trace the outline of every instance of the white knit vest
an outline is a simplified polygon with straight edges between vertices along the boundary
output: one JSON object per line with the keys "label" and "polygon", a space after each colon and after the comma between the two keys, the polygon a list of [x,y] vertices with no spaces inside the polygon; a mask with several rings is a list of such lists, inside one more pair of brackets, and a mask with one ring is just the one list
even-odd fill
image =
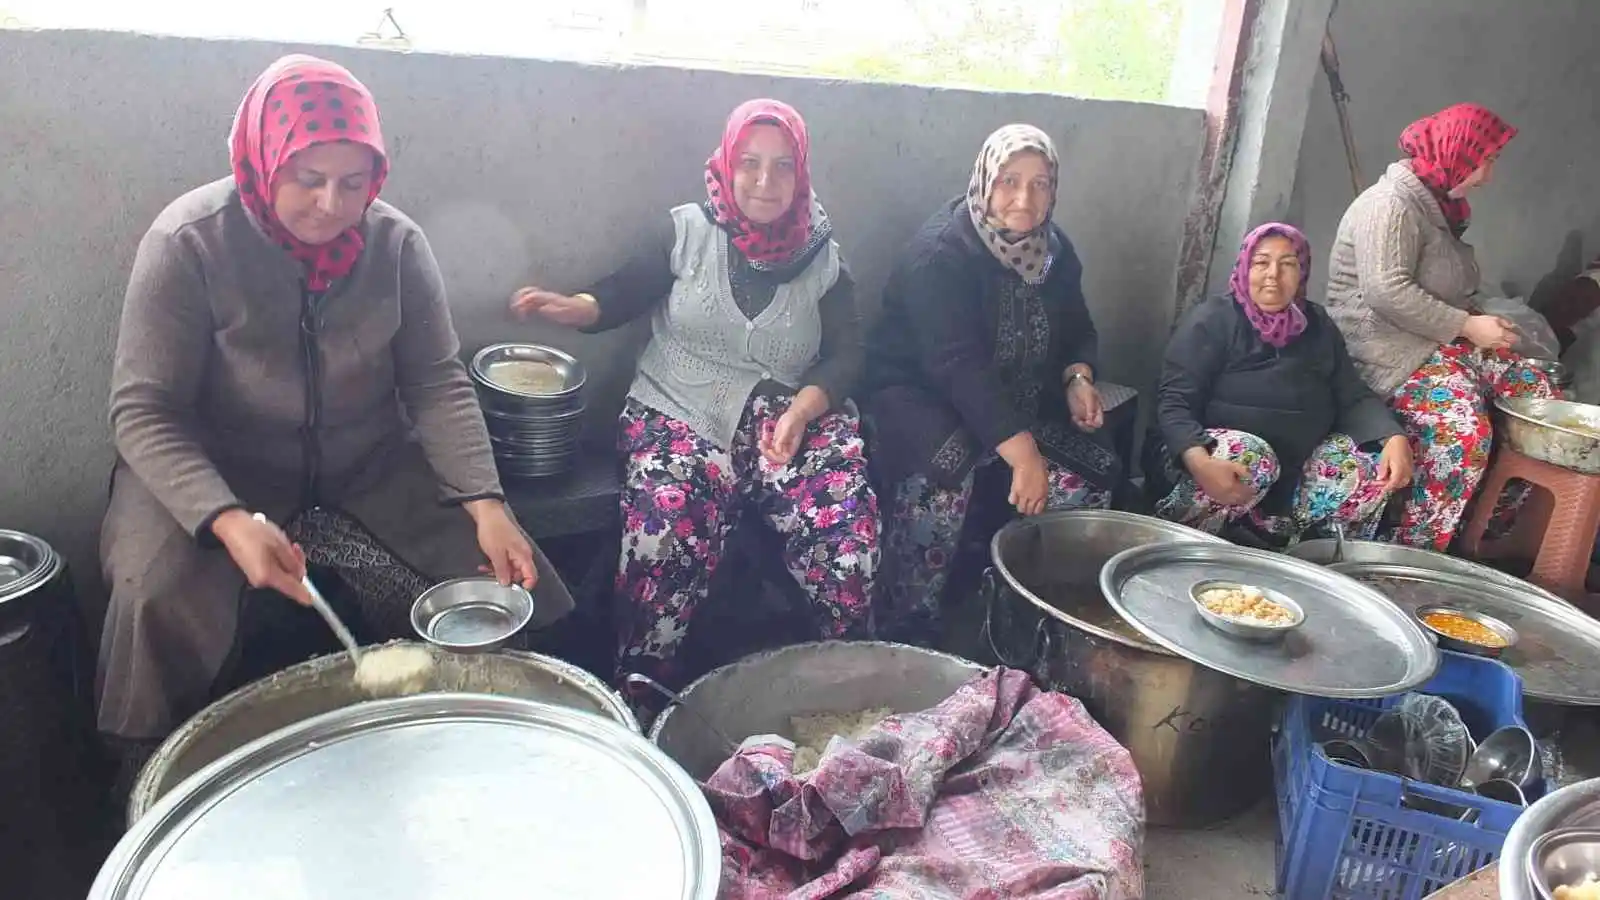
{"label": "white knit vest", "polygon": [[687,424],[721,449],[729,449],[754,387],[767,378],[799,390],[801,377],[816,362],[821,342],[820,300],[839,278],[838,250],[830,240],[795,278],[778,287],[770,306],[752,320],[736,304],[729,283],[730,240],[722,229],[708,219],[699,205],[688,204],[672,209],[676,236],[670,262],[676,280],[669,296],[652,317],[652,337],[642,356],[628,396]]}

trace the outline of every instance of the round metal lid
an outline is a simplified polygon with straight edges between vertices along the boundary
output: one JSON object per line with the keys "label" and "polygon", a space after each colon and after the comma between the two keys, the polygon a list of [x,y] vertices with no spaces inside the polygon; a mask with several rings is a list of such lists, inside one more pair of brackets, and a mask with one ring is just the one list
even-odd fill
{"label": "round metal lid", "polygon": [[[1201,665],[1268,688],[1329,698],[1374,698],[1403,693],[1430,679],[1439,664],[1438,650],[1419,624],[1376,590],[1326,568],[1277,554],[1226,545],[1185,542],[1149,545],[1124,551],[1107,562],[1101,573],[1101,587],[1109,602],[1128,622],[1152,640]],[[1190,588],[1202,581],[1232,581],[1278,591],[1296,601],[1306,612],[1305,623],[1276,642],[1255,643],[1224,635],[1204,622],[1190,598]]]}
{"label": "round metal lid", "polygon": [[358,704],[290,726],[236,750],[179,785],[125,835],[99,873],[89,900],[191,900],[198,897],[263,900],[382,896],[394,900],[533,895],[571,900],[714,900],[719,888],[720,854],[715,820],[695,781],[643,738],[597,716],[523,699],[477,694],[436,693]]}
{"label": "round metal lid", "polygon": [[1506,649],[1498,658],[1520,674],[1525,696],[1544,702],[1573,705],[1600,705],[1600,668],[1594,664],[1600,657],[1600,623],[1569,603],[1533,589],[1521,590],[1502,583],[1402,565],[1371,563],[1345,563],[1329,567],[1381,590],[1408,613],[1425,605],[1447,605],[1487,614],[1512,626],[1518,632],[1517,644]]}

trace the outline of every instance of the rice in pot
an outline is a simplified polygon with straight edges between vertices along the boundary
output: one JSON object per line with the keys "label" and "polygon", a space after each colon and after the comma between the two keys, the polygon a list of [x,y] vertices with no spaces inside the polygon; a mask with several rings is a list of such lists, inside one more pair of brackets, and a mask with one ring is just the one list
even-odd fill
{"label": "rice in pot", "polygon": [[826,747],[836,735],[854,743],[874,727],[895,714],[894,709],[879,707],[848,713],[819,714],[791,717],[790,724],[796,746],[792,770],[797,774],[808,773],[816,768]]}

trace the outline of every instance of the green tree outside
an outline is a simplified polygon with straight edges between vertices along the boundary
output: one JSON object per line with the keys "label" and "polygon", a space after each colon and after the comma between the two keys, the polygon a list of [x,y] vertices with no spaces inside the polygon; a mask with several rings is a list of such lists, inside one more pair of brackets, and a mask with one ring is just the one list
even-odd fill
{"label": "green tree outside", "polygon": [[957,28],[940,27],[931,8],[919,12],[922,28],[908,29],[913,36],[887,49],[819,61],[814,68],[817,75],[858,80],[1024,92],[1038,92],[1119,100],[1163,102],[1176,55],[1183,0],[979,0]]}

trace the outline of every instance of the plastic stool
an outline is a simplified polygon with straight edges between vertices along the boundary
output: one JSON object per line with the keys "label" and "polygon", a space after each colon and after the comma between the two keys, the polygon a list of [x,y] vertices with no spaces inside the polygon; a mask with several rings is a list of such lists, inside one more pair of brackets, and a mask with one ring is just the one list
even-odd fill
{"label": "plastic stool", "polygon": [[1467,556],[1476,557],[1499,496],[1510,481],[1518,478],[1544,490],[1532,492],[1513,526],[1514,535],[1528,528],[1543,533],[1529,580],[1575,603],[1586,599],[1585,583],[1600,521],[1600,476],[1583,474],[1542,462],[1503,446],[1499,448],[1484,481],[1480,486],[1469,522],[1462,534],[1462,550]]}

